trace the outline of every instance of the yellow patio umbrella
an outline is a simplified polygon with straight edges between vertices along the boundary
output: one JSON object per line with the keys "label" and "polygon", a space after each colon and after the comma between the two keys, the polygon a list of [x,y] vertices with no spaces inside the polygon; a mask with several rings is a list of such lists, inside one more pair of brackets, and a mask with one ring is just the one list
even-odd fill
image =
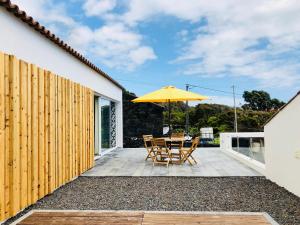
{"label": "yellow patio umbrella", "polygon": [[167,86],[160,89],[137,98],[131,101],[136,103],[141,102],[153,102],[168,103],[169,105],[169,133],[171,130],[171,115],[170,104],[171,102],[184,101],[194,101],[205,100],[209,98],[192,92],[179,89],[173,86]]}

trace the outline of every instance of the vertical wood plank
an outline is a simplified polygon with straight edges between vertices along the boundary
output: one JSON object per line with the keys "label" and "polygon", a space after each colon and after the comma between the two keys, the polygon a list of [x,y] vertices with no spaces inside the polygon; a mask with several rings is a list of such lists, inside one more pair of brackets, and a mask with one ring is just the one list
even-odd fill
{"label": "vertical wood plank", "polygon": [[44,93],[45,99],[45,132],[44,147],[45,145],[44,156],[45,157],[44,166],[45,170],[44,171],[45,175],[44,176],[45,195],[49,193],[49,150],[49,141],[50,143],[49,136],[49,122],[50,124],[49,117],[50,110],[49,103],[50,105],[49,90],[49,76],[50,72],[45,70],[44,75],[45,76],[44,83],[45,81],[44,85],[45,95]]}
{"label": "vertical wood plank", "polygon": [[86,123],[86,169],[89,169],[90,159],[89,155],[90,156],[89,152],[90,154],[89,141],[89,106],[90,108],[89,101],[90,101],[89,96],[90,96],[89,93],[89,89],[87,89],[86,92],[86,115],[85,119]]}
{"label": "vertical wood plank", "polygon": [[56,186],[55,183],[55,170],[56,162],[55,164],[56,138],[56,134],[55,119],[56,121],[55,115],[56,111],[55,98],[55,84],[56,86],[55,79],[55,75],[51,73],[49,76],[49,114],[50,112],[49,119],[49,192],[53,192],[54,191]]}
{"label": "vertical wood plank", "polygon": [[58,79],[59,79],[57,75],[55,75],[55,187],[58,187],[59,180],[58,171],[58,152],[59,148],[58,141],[58,107]]}
{"label": "vertical wood plank", "polygon": [[5,218],[8,218],[10,215],[10,206],[11,208],[10,199],[10,190],[12,187],[10,186],[12,177],[11,176],[11,171],[12,165],[10,160],[11,140],[11,126],[12,126],[10,118],[11,110],[11,102],[10,104],[11,98],[11,93],[12,89],[10,67],[10,62],[9,55],[4,55],[4,65],[5,63],[4,73],[5,79],[4,77],[5,87],[5,207],[4,205],[5,213]]}
{"label": "vertical wood plank", "polygon": [[74,118],[73,113],[73,82],[70,81],[70,99],[69,103],[70,115],[70,127],[69,125],[70,133],[70,157],[69,161],[70,167],[70,177],[73,178],[74,176],[74,162],[73,164],[74,153],[73,148],[74,150],[73,140],[74,140],[73,136],[74,132],[73,119]]}
{"label": "vertical wood plank", "polygon": [[91,101],[90,96],[90,90],[88,90],[88,107],[87,114],[88,112],[87,119],[88,128],[87,133],[88,137],[87,137],[88,153],[88,169],[90,169],[91,159],[91,154],[90,137],[91,139],[90,132],[90,128],[91,130],[90,123],[90,99]]}
{"label": "vertical wood plank", "polygon": [[6,167],[5,162],[5,147],[6,149],[5,142],[5,76],[4,65],[5,67],[4,54],[0,52],[0,144],[0,195],[0,221],[4,220],[5,216],[5,171]]}
{"label": "vertical wood plank", "polygon": [[62,78],[62,103],[61,107],[62,115],[62,179],[63,183],[61,184],[64,184],[66,180],[65,175],[65,171],[66,165],[65,161],[66,145],[66,124],[65,119],[66,115],[65,106],[65,90],[66,92],[65,84],[65,80],[66,79]]}
{"label": "vertical wood plank", "polygon": [[28,188],[27,179],[28,179],[27,174],[27,165],[28,161],[27,156],[28,151],[27,146],[28,148],[27,139],[28,134],[27,121],[27,116],[28,118],[27,111],[27,83],[28,77],[27,79],[28,74],[27,63],[20,61],[20,80],[21,82],[20,89],[21,94],[20,98],[21,104],[21,116],[20,121],[21,131],[20,135],[21,137],[20,156],[20,160],[21,166],[20,164],[21,176],[21,182],[20,186],[21,190],[20,194],[21,200],[21,208],[25,208],[27,205],[27,186]]}
{"label": "vertical wood plank", "polygon": [[82,88],[82,119],[82,165],[82,172],[86,170],[86,150],[87,146],[85,145],[86,135],[85,113],[86,109],[85,104],[86,104],[85,93],[85,88]]}
{"label": "vertical wood plank", "polygon": [[38,97],[39,95],[39,100],[38,104],[39,106],[39,112],[38,117],[39,115],[39,139],[38,143],[39,143],[38,153],[39,157],[38,156],[39,166],[39,170],[38,168],[39,174],[39,198],[42,198],[45,194],[45,182],[44,184],[45,178],[45,93],[44,70],[40,68],[38,68],[38,84],[39,92]]}
{"label": "vertical wood plank", "polygon": [[73,108],[72,106],[73,110],[73,157],[72,161],[73,167],[73,177],[77,176],[76,175],[76,157],[76,126],[76,84],[74,83],[72,84],[73,96],[73,102],[72,100]]}
{"label": "vertical wood plank", "polygon": [[32,138],[31,134],[32,128],[31,129],[32,118],[31,110],[32,106],[32,100],[31,89],[32,85],[31,78],[32,77],[31,64],[28,64],[27,67],[27,197],[28,205],[32,204]]}
{"label": "vertical wood plank", "polygon": [[80,173],[80,147],[81,149],[80,142],[80,88],[78,84],[76,84],[76,175],[79,175]]}
{"label": "vertical wood plank", "polygon": [[68,79],[66,82],[66,153],[67,151],[66,158],[66,178],[68,182],[71,178],[70,173],[70,159],[71,155],[70,150],[71,152],[70,143],[70,82]]}
{"label": "vertical wood plank", "polygon": [[91,97],[90,106],[91,106],[90,109],[91,110],[90,113],[90,119],[91,127],[90,131],[91,135],[90,143],[91,151],[91,167],[95,166],[94,165],[95,146],[94,139],[95,120],[94,117],[94,93],[95,92],[91,91],[91,94],[90,99]]}
{"label": "vertical wood plank", "polygon": [[62,120],[63,116],[62,107],[62,78],[59,77],[58,80],[58,97],[57,95],[58,101],[58,137],[57,135],[58,143],[58,150],[57,148],[58,156],[57,154],[58,165],[57,170],[58,168],[58,173],[59,181],[58,183],[59,187],[62,183],[63,185],[63,171],[62,166],[63,168],[62,161],[62,152],[63,144],[62,140],[63,132],[62,134],[63,125]]}
{"label": "vertical wood plank", "polygon": [[12,143],[10,151],[10,158],[12,167],[11,168],[11,190],[10,188],[11,215],[15,215],[20,209],[20,185],[21,181],[20,176],[20,89],[19,60],[14,56],[10,56],[10,67],[12,83],[11,104],[11,115],[10,119],[12,120],[12,127],[11,131]]}
{"label": "vertical wood plank", "polygon": [[68,142],[67,138],[68,132],[67,115],[67,81],[68,80],[64,79],[64,182],[65,184],[68,180],[67,174],[68,164],[67,155],[68,157]]}
{"label": "vertical wood plank", "polygon": [[83,156],[82,158],[83,152],[83,117],[82,119],[83,113],[83,95],[82,86],[79,86],[80,96],[79,102],[80,100],[79,106],[80,110],[79,117],[79,123],[80,127],[79,131],[80,143],[80,151],[79,155],[80,165],[79,174],[81,174],[83,170]]}
{"label": "vertical wood plank", "polygon": [[32,203],[35,203],[38,199],[39,173],[39,119],[39,100],[38,79],[38,70],[36,66],[35,65],[31,65],[31,77],[32,85],[31,94],[32,98],[31,113],[31,142],[32,148],[31,165],[32,165],[31,169],[31,173],[32,177],[31,176],[32,188]]}
{"label": "vertical wood plank", "polygon": [[79,152],[80,148],[79,139],[79,123],[78,125],[79,119],[79,91],[78,86],[79,85],[75,84],[75,135],[76,139],[75,146],[75,174],[77,177],[79,170]]}
{"label": "vertical wood plank", "polygon": [[85,161],[86,165],[86,171],[89,167],[89,146],[88,139],[89,135],[88,134],[89,126],[88,122],[89,110],[89,97],[88,99],[89,95],[88,90],[86,87],[85,94],[85,110],[86,108],[85,113],[85,124],[86,128],[85,132],[86,136],[85,141],[86,150],[85,151],[86,153],[85,156],[86,154],[85,158],[86,157]]}
{"label": "vertical wood plank", "polygon": [[59,125],[58,124],[59,111],[58,102],[58,76],[55,75],[55,160],[55,187],[58,187],[59,185],[59,180],[58,163],[58,159],[59,143],[58,136],[59,128],[58,130]]}

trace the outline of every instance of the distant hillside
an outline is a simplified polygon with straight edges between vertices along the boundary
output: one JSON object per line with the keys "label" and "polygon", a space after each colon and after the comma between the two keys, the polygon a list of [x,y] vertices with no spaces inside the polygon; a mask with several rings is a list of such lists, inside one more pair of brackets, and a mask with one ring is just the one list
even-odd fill
{"label": "distant hillside", "polygon": [[[189,107],[189,114],[190,134],[198,134],[201,127],[213,127],[216,134],[220,132],[232,132],[234,129],[234,111],[233,107],[217,104],[199,104],[193,107]],[[266,121],[270,118],[274,111],[256,111],[249,109],[237,108],[238,122],[238,130],[246,132],[247,131],[253,132],[258,131],[263,131],[263,126]],[[185,107],[184,103],[178,103],[172,107],[172,123],[174,128],[178,130],[183,130],[185,126]],[[167,124],[168,123],[167,112],[164,112],[164,123]]]}

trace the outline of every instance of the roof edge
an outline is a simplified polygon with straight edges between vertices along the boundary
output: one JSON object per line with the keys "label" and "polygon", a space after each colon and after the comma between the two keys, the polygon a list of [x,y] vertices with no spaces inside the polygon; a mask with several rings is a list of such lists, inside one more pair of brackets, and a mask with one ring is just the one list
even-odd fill
{"label": "roof edge", "polygon": [[4,7],[5,9],[23,22],[30,26],[33,29],[38,32],[42,35],[67,52],[92,69],[100,75],[107,79],[113,83],[118,87],[123,90],[125,90],[125,88],[115,80],[108,75],[81,54],[66,43],[57,36],[43,26],[38,22],[36,21],[24,11],[20,10],[18,6],[14,4],[12,4],[10,0],[0,0],[0,6]]}
{"label": "roof edge", "polygon": [[264,127],[276,117],[277,115],[278,114],[288,105],[298,96],[300,95],[300,91],[298,91],[296,95],[295,95],[284,105],[276,112],[267,120],[263,127]]}

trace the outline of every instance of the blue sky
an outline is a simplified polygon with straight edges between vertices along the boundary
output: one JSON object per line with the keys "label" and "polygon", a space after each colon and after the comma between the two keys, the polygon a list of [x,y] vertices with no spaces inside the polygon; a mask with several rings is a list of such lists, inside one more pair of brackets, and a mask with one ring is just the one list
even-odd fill
{"label": "blue sky", "polygon": [[[141,95],[159,88],[165,85],[174,85],[180,88],[184,88],[186,83],[230,92],[233,84],[237,87],[238,95],[245,90],[259,89],[268,91],[274,97],[286,101],[299,91],[300,75],[299,57],[300,53],[300,4],[295,0],[255,0],[251,1],[237,0],[210,0],[191,0],[187,1],[173,0],[71,0],[64,1],[50,0],[14,0],[13,2],[62,38],[73,47],[77,49],[131,92]],[[217,102],[232,105],[232,99],[229,93],[218,92],[202,88],[192,88],[193,91],[212,97],[209,103]],[[237,102],[242,103],[240,94]]]}

